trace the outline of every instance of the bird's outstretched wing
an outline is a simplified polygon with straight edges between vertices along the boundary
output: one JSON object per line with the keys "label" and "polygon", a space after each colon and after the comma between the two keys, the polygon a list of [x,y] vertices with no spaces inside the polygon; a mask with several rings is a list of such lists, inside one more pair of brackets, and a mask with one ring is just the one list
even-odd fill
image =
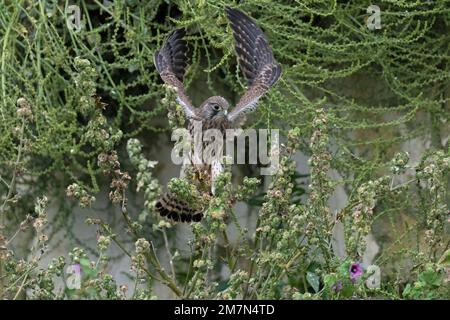
{"label": "bird's outstretched wing", "polygon": [[195,117],[195,109],[189,99],[185,92],[183,81],[186,66],[188,60],[186,54],[188,49],[186,41],[183,38],[186,33],[185,29],[176,29],[170,33],[162,48],[156,51],[154,57],[154,64],[161,77],[165,83],[176,88],[177,92],[177,101],[183,106],[186,117],[191,118]]}
{"label": "bird's outstretched wing", "polygon": [[264,34],[254,21],[241,11],[227,7],[226,12],[232,29],[236,44],[235,47],[240,67],[248,84],[248,89],[238,102],[233,110],[228,116],[229,121],[234,122],[240,121],[246,113],[254,111],[259,98],[265,94],[270,87],[274,85],[281,75],[281,67],[274,58],[273,53]]}

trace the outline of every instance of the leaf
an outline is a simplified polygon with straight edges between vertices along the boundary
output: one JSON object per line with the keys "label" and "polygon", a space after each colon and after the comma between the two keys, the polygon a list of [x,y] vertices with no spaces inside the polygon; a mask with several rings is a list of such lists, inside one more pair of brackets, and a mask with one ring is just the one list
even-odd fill
{"label": "leaf", "polygon": [[405,287],[402,294],[405,297],[409,297],[412,291],[412,287],[410,283],[408,283]]}
{"label": "leaf", "polygon": [[330,288],[337,282],[337,276],[334,274],[329,274],[325,275],[323,280],[325,285]]}
{"label": "leaf", "polygon": [[441,282],[441,277],[439,274],[432,270],[429,270],[425,271],[419,275],[419,280],[425,283],[430,286],[437,287],[439,287]]}
{"label": "leaf", "polygon": [[306,275],[306,279],[308,283],[309,283],[316,293],[319,291],[320,281],[320,280],[319,276],[314,273],[308,271]]}
{"label": "leaf", "polygon": [[94,268],[91,268],[90,261],[87,259],[80,259],[80,264],[83,272],[88,278],[92,278],[96,276],[97,272],[98,271]]}
{"label": "leaf", "polygon": [[440,258],[438,262],[439,265],[442,266],[450,266],[450,249],[444,252],[444,253]]}
{"label": "leaf", "polygon": [[340,292],[340,296],[346,298],[350,298],[353,294],[355,290],[355,286],[353,284],[345,283],[344,284],[342,290]]}
{"label": "leaf", "polygon": [[217,290],[220,292],[225,290],[230,287],[230,283],[227,279],[227,281],[221,281],[218,283]]}
{"label": "leaf", "polygon": [[85,268],[90,268],[90,261],[87,259],[82,258],[81,260],[80,258],[80,265]]}
{"label": "leaf", "polygon": [[349,269],[351,262],[349,261],[344,261],[338,268],[338,273],[343,277],[348,277],[349,275]]}

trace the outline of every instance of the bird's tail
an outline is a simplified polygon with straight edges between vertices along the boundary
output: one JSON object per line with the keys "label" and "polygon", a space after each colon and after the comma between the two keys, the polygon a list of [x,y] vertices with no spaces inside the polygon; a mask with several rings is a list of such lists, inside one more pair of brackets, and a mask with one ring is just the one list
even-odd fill
{"label": "bird's tail", "polygon": [[168,192],[163,194],[161,198],[157,202],[155,206],[160,215],[174,221],[181,222],[197,222],[201,220],[203,216],[202,210],[196,210],[190,207],[186,202],[181,200],[176,197],[173,193]]}

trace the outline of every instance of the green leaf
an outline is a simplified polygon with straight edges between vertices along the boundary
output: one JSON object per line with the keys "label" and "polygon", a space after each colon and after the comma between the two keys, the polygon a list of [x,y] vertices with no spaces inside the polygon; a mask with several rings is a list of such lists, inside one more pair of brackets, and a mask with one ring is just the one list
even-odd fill
{"label": "green leaf", "polygon": [[438,262],[439,265],[442,266],[450,266],[450,249],[444,252],[444,253],[440,258]]}
{"label": "green leaf", "polygon": [[353,284],[345,283],[345,281],[342,289],[340,293],[340,296],[343,297],[348,298],[352,296],[355,290],[355,286]]}
{"label": "green leaf", "polygon": [[344,261],[338,268],[338,273],[343,277],[348,277],[349,275],[349,269],[351,262],[349,261]]}
{"label": "green leaf", "polygon": [[412,289],[412,287],[410,283],[408,283],[405,287],[402,294],[405,297],[409,297],[411,293]]}
{"label": "green leaf", "polygon": [[82,258],[81,260],[80,258],[80,265],[85,268],[87,267],[88,268],[90,267],[90,263],[89,259]]}
{"label": "green leaf", "polygon": [[319,291],[320,281],[320,280],[319,276],[314,273],[308,271],[306,275],[306,279],[308,283],[309,283],[316,293]]}
{"label": "green leaf", "polygon": [[227,281],[221,281],[218,283],[217,290],[220,291],[218,292],[223,291],[230,287],[230,283],[227,279]]}
{"label": "green leaf", "polygon": [[325,285],[330,288],[337,282],[337,276],[334,274],[327,274],[329,275],[325,275],[323,280]]}
{"label": "green leaf", "polygon": [[419,275],[419,280],[424,282],[428,285],[431,286],[436,287],[440,286],[441,281],[441,277],[439,274],[432,270],[428,270],[426,271],[425,271]]}
{"label": "green leaf", "polygon": [[91,268],[90,261],[87,259],[80,259],[80,263],[82,270],[82,271],[88,278],[92,278],[96,276],[97,272],[98,271],[94,268]]}

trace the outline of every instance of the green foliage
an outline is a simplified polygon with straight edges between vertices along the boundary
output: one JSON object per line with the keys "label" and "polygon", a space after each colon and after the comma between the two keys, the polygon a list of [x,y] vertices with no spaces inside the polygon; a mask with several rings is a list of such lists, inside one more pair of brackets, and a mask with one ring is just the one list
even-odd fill
{"label": "green foliage", "polygon": [[[368,1],[247,1],[237,4],[232,1],[157,1],[121,0],[107,7],[99,0],[77,2],[81,10],[82,31],[71,30],[67,25],[66,1],[16,1],[0,0],[0,297],[42,299],[154,299],[153,286],[163,284],[174,298],[334,299],[339,298],[448,298],[449,257],[448,194],[450,151],[448,142],[450,109],[449,1],[402,1],[380,0],[382,30],[369,30],[365,24]],[[237,7],[254,17],[265,31],[284,72],[280,81],[263,99],[247,124],[256,128],[279,128],[286,139],[277,173],[265,181],[247,176],[240,182],[233,181],[230,168],[219,178],[217,197],[204,196],[184,181],[174,178],[168,187],[188,201],[206,202],[205,219],[188,227],[189,252],[179,252],[175,240],[180,229],[155,214],[154,204],[162,188],[157,179],[156,164],[147,155],[170,130],[183,124],[180,106],[174,102],[174,90],[163,85],[153,65],[153,55],[171,29],[186,26],[192,60],[185,79],[186,90],[196,105],[211,94],[220,94],[234,103],[246,88],[233,52],[233,39],[225,17],[225,5]],[[367,269],[357,281],[350,280],[349,265],[362,261],[370,232],[382,246],[373,263],[383,269],[380,289],[366,287]],[[84,248],[72,230],[77,204],[89,213],[88,228],[98,235],[96,248]],[[109,273],[112,259],[107,249],[113,246],[129,259],[132,290],[118,283]],[[61,230],[76,248],[61,257],[52,256],[54,235]],[[81,289],[67,288],[65,267],[79,263],[83,276]],[[345,257],[338,257],[333,249],[333,231],[341,223],[344,229]],[[243,227],[234,206],[240,200],[253,206],[249,217],[257,222]],[[298,172],[294,158],[298,150],[309,156],[310,172]],[[336,209],[329,203],[338,187],[348,195],[344,207]],[[101,210],[94,206],[107,189],[110,207]],[[122,225],[101,214],[117,207]],[[47,213],[49,204],[58,212],[50,222]],[[55,257],[49,265],[40,264],[44,255]],[[167,256],[168,264],[160,261],[161,255]],[[56,285],[63,282],[64,291]]]}

